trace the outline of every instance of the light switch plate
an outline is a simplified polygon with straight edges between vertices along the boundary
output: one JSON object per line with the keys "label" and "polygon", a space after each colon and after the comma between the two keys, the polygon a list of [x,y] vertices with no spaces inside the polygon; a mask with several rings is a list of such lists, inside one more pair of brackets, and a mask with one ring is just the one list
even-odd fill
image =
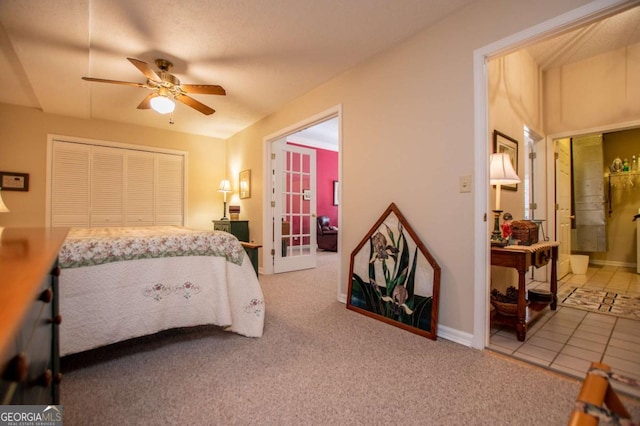
{"label": "light switch plate", "polygon": [[460,178],[459,185],[459,191],[462,193],[466,193],[471,192],[472,186],[472,177],[469,175],[465,176],[461,176]]}

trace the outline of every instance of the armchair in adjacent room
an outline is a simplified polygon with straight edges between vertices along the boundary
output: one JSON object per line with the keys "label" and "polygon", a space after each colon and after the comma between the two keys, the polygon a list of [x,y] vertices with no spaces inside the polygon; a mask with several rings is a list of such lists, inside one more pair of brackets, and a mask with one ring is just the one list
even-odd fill
{"label": "armchair in adjacent room", "polygon": [[317,216],[317,244],[319,249],[336,252],[337,248],[338,228],[330,225],[330,218],[327,216]]}

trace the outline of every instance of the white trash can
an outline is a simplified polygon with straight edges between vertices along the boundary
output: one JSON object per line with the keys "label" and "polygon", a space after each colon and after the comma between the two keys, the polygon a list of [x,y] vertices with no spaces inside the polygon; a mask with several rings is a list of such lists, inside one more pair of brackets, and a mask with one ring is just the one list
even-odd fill
{"label": "white trash can", "polygon": [[570,258],[571,269],[573,274],[577,274],[581,275],[586,274],[588,268],[589,260],[589,255],[571,255]]}

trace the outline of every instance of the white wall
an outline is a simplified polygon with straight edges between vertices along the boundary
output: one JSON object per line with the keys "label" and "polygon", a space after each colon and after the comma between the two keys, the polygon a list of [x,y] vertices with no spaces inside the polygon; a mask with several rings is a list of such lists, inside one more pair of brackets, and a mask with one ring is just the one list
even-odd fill
{"label": "white wall", "polygon": [[0,104],[0,126],[2,137],[0,141],[0,170],[13,172],[28,173],[30,177],[29,192],[3,191],[2,197],[12,212],[0,214],[0,226],[31,227],[45,226],[46,165],[47,135],[52,134],[187,151],[189,155],[188,166],[187,219],[189,227],[201,229],[212,229],[211,220],[219,218],[222,213],[222,195],[216,191],[225,174],[225,141],[208,137],[99,120],[87,120],[44,113],[36,109],[4,104]]}
{"label": "white wall", "polygon": [[[541,92],[540,82],[541,76],[539,68],[531,56],[524,49],[511,54],[493,59],[489,63],[489,131],[497,130],[518,141],[518,172],[520,179],[524,183],[525,173],[525,162],[527,158],[527,152],[524,139],[524,125],[542,135]],[[506,212],[510,212],[515,219],[522,219],[524,215],[524,185],[519,183],[517,191],[501,190],[501,208]],[[491,206],[495,206],[495,190],[491,190]]]}
{"label": "white wall", "polygon": [[[263,176],[262,155],[264,137],[338,104],[343,105],[342,190],[342,292],[347,292],[350,253],[390,203],[394,201],[442,268],[440,324],[463,333],[473,333],[474,317],[474,194],[458,192],[459,176],[474,174],[474,88],[473,51],[588,2],[577,0],[558,2],[554,0],[536,1],[486,0],[473,3],[405,42],[319,87],[228,140],[229,164],[239,161],[241,169],[252,168],[252,176]],[[253,198],[246,212],[252,222],[252,233],[262,228],[261,198]],[[489,184],[474,181],[474,186]]]}
{"label": "white wall", "polygon": [[615,50],[588,59],[550,70],[544,72],[544,117],[547,134],[554,134],[600,127],[640,120],[640,43],[629,47]]}
{"label": "white wall", "polygon": [[[513,53],[493,59],[488,63],[489,77],[489,131],[497,130],[518,141],[518,174],[522,182],[525,180],[525,162],[527,158],[527,151],[524,138],[524,125],[542,135],[541,92],[541,74],[538,66],[530,55],[524,50],[520,50]],[[514,219],[519,220],[524,218],[524,183],[517,184],[517,191],[501,190],[501,210],[511,213]],[[491,287],[499,290],[504,293],[509,286],[517,285],[518,277],[517,272],[512,268],[491,266]],[[495,188],[490,191],[490,209],[495,207]],[[489,228],[493,228],[493,222],[489,220]],[[493,144],[490,149],[493,153]]]}

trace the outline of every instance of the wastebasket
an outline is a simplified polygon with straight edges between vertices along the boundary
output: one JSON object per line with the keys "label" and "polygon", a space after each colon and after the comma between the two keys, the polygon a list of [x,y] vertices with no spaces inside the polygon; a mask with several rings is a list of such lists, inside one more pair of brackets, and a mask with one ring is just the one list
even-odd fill
{"label": "wastebasket", "polygon": [[588,268],[589,260],[589,256],[585,255],[571,255],[570,258],[571,269],[573,274],[577,274],[581,275],[586,274]]}

